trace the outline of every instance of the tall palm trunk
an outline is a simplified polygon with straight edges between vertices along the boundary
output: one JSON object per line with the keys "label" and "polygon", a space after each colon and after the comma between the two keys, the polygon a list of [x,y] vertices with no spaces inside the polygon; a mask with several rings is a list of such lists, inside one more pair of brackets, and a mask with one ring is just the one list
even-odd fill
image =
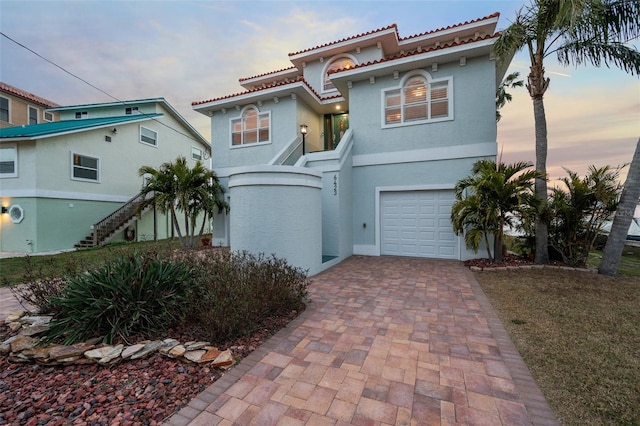
{"label": "tall palm trunk", "polygon": [[640,198],[640,139],[639,137],[636,147],[633,159],[630,165],[628,173],[610,232],[599,268],[599,274],[612,275],[616,274],[618,265],[625,243],[628,230],[636,208],[637,203]]}
{"label": "tall palm trunk", "polygon": [[[542,55],[539,53],[531,56],[534,64],[530,69],[528,80],[527,88],[533,101],[534,119],[535,124],[536,152],[536,171],[544,174],[544,178],[535,178],[535,193],[543,202],[543,209],[546,204],[547,198],[546,162],[547,158],[547,126],[543,98],[549,84],[549,79],[544,77],[544,69],[542,65]],[[535,262],[539,264],[545,264],[549,262],[548,245],[548,228],[547,219],[544,214],[538,216],[536,223],[536,249]]]}

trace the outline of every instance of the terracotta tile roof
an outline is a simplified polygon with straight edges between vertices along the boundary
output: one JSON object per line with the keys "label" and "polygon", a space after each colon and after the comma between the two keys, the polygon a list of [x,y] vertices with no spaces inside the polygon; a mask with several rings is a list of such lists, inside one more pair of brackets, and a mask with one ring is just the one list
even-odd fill
{"label": "terracotta tile roof", "polygon": [[53,102],[46,99],[20,89],[0,81],[0,91],[8,93],[45,107],[56,107],[61,106]]}
{"label": "terracotta tile roof", "polygon": [[435,33],[470,24],[498,17],[500,16],[500,12],[494,12],[493,14],[480,18],[449,26],[413,35],[402,38],[400,38],[400,41],[404,41],[409,40],[413,38],[421,37],[426,35]]}
{"label": "terracotta tile roof", "polygon": [[207,100],[199,101],[195,101],[190,105],[195,106],[203,104],[232,98],[273,88],[280,87],[296,83],[301,82],[320,100],[328,100],[341,97],[341,95],[335,95],[327,97],[321,97],[319,93],[314,90],[304,78],[301,76],[294,80],[278,82],[272,84],[238,93],[228,95],[220,97]]}
{"label": "terracotta tile roof", "polygon": [[[390,56],[381,59],[360,64],[348,69],[348,70],[348,71],[382,63],[425,53],[449,48],[462,45],[499,37],[501,33],[494,33],[496,34],[481,36],[475,38],[448,43],[437,47],[432,47],[427,49],[415,50],[407,53]],[[338,69],[327,72],[329,74],[333,74],[345,71],[347,71],[347,69]]]}
{"label": "terracotta tile roof", "polygon": [[241,82],[253,79],[262,77],[273,74],[276,74],[284,71],[288,71],[296,69],[295,65],[290,67],[281,69],[280,70],[272,71],[257,75],[249,77],[241,78],[238,80]]}
{"label": "terracotta tile roof", "polygon": [[310,48],[305,49],[300,51],[288,54],[289,57],[293,56],[311,51],[329,46],[366,36],[379,32],[385,31],[389,29],[394,29],[398,35],[397,24],[392,24],[392,25],[367,32],[363,33],[353,36],[345,38],[332,42],[327,43]]}

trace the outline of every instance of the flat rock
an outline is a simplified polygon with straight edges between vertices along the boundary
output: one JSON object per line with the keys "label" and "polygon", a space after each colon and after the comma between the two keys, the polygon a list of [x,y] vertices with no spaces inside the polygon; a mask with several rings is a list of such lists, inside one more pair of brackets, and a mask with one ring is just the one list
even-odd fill
{"label": "flat rock", "polygon": [[114,359],[120,356],[122,352],[124,347],[122,344],[119,344],[115,346],[106,346],[99,348],[90,350],[85,352],[84,355],[87,358],[97,360],[99,364],[106,364],[110,362]]}
{"label": "flat rock", "polygon": [[83,345],[70,345],[68,346],[60,346],[52,348],[49,353],[49,358],[57,361],[62,363],[71,358],[75,358],[77,359],[82,356],[88,349]]}
{"label": "flat rock", "polygon": [[10,342],[11,352],[17,353],[27,349],[31,349],[35,347],[39,341],[39,339],[33,338],[28,336],[18,335],[15,339]]}
{"label": "flat rock", "polygon": [[210,362],[215,360],[221,353],[217,348],[213,347],[207,347],[207,349],[198,362],[201,363]]}
{"label": "flat rock", "polygon": [[141,350],[145,345],[146,344],[138,343],[124,348],[121,354],[121,358],[125,359],[130,357],[134,354]]}
{"label": "flat rock", "polygon": [[42,332],[44,331],[49,327],[46,325],[34,325],[36,326],[31,326],[24,329],[19,333],[26,336],[32,336]]}
{"label": "flat rock", "polygon": [[227,349],[219,354],[217,358],[211,363],[211,366],[216,368],[225,367],[231,366],[234,363],[233,356],[230,350]]}
{"label": "flat rock", "polygon": [[198,349],[200,350],[187,351],[183,354],[184,358],[195,363],[199,363],[202,356],[208,351],[206,351],[202,349]]}
{"label": "flat rock", "polygon": [[206,346],[210,345],[210,342],[203,341],[200,341],[196,342],[191,342],[185,343],[185,347],[187,351],[192,351],[201,349],[205,347]]}
{"label": "flat rock", "polygon": [[160,353],[167,354],[171,349],[180,344],[178,340],[170,338],[166,338],[168,339],[163,340],[161,345],[159,349]]}
{"label": "flat rock", "polygon": [[49,359],[51,350],[57,347],[61,347],[61,345],[46,345],[48,346],[36,347],[31,349],[27,349],[22,351],[22,355],[28,358],[36,360],[36,361],[41,360],[45,360]]}
{"label": "flat rock", "polygon": [[17,321],[23,316],[27,313],[23,310],[21,311],[15,311],[10,313],[4,320],[6,324],[10,323],[11,322]]}
{"label": "flat rock", "polygon": [[147,343],[146,343],[142,349],[131,356],[132,361],[133,360],[138,359],[148,355],[153,352],[154,352],[159,349],[162,343],[163,342],[157,341],[152,341]]}
{"label": "flat rock", "polygon": [[167,355],[172,358],[177,358],[183,356],[186,351],[185,347],[183,345],[179,344],[170,349]]}
{"label": "flat rock", "polygon": [[24,324],[28,324],[32,326],[41,325],[45,325],[49,323],[52,319],[52,316],[46,316],[42,315],[44,316],[24,316],[20,318],[20,321]]}
{"label": "flat rock", "polygon": [[15,331],[21,328],[22,327],[22,323],[18,321],[12,321],[14,322],[10,322],[7,324],[11,331]]}

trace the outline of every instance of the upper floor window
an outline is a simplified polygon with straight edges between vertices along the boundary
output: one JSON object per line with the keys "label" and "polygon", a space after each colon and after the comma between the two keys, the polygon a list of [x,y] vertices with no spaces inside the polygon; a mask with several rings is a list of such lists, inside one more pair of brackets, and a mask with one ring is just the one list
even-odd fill
{"label": "upper floor window", "polygon": [[203,157],[203,151],[200,149],[196,147],[192,147],[191,150],[191,155],[192,159],[198,161],[202,161]]}
{"label": "upper floor window", "polygon": [[9,107],[9,100],[8,98],[0,97],[0,121],[6,122],[10,122]]}
{"label": "upper floor window", "polygon": [[14,177],[18,177],[17,170],[17,144],[5,145],[3,144],[0,148],[0,178]]}
{"label": "upper floor window", "polygon": [[52,122],[54,119],[53,113],[45,111],[43,113],[43,119],[48,122]]}
{"label": "upper floor window", "polygon": [[384,104],[384,125],[408,124],[452,119],[450,92],[451,88],[451,78],[436,80],[431,80],[429,76],[425,76],[421,74],[407,77],[400,88],[391,89],[383,92]]}
{"label": "upper floor window", "polygon": [[329,91],[337,89],[333,83],[330,78],[330,73],[337,70],[346,69],[350,69],[356,66],[354,61],[349,58],[343,57],[335,60],[330,63],[328,67],[327,66],[323,75],[323,91]]}
{"label": "upper floor window", "polygon": [[80,119],[87,118],[88,114],[88,112],[86,111],[79,111],[75,113],[75,117],[76,119]]}
{"label": "upper floor window", "polygon": [[231,120],[231,142],[232,146],[237,146],[256,143],[266,143],[270,141],[270,112],[259,113],[255,107],[248,107],[243,112],[240,118]]}
{"label": "upper floor window", "polygon": [[156,132],[152,130],[141,126],[140,129],[140,142],[146,144],[154,146],[157,146],[157,132]]}
{"label": "upper floor window", "polygon": [[30,106],[28,108],[28,124],[30,125],[34,124],[38,124],[38,109]]}
{"label": "upper floor window", "polygon": [[131,115],[135,112],[137,113],[139,109],[138,107],[126,107],[125,110],[125,114],[127,115]]}
{"label": "upper floor window", "polygon": [[72,153],[72,180],[82,180],[98,182],[99,180],[99,159],[75,153]]}

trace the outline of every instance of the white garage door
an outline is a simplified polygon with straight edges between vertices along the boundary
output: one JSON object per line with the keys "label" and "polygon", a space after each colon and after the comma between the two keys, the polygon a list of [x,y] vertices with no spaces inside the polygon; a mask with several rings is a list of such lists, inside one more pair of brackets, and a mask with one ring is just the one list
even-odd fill
{"label": "white garage door", "polygon": [[454,201],[453,190],[426,190],[419,191],[382,192],[381,197],[381,254],[388,255],[453,259],[458,259],[458,239],[454,234],[450,219],[451,207]]}

